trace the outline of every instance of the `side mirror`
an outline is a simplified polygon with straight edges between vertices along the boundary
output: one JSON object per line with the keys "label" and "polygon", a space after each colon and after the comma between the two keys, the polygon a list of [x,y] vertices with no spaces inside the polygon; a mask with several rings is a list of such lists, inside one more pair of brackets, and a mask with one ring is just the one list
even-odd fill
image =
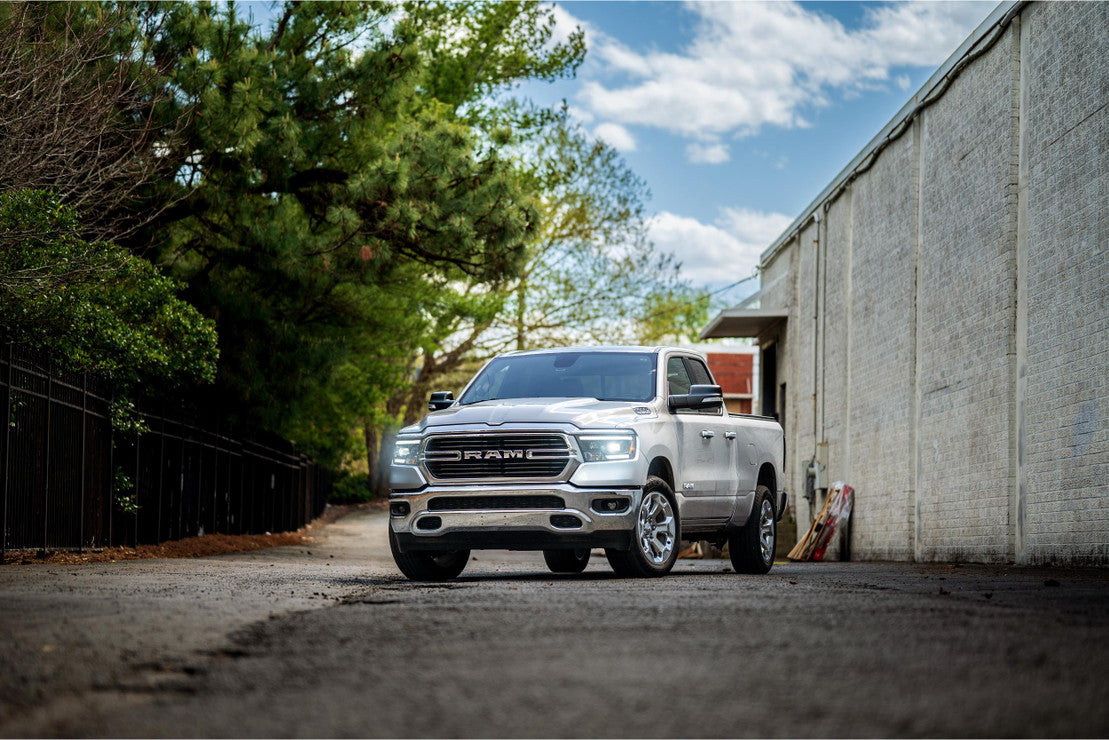
{"label": "side mirror", "polygon": [[429,411],[437,411],[445,409],[453,405],[454,401],[453,391],[436,391],[431,394],[428,405]]}
{"label": "side mirror", "polygon": [[721,387],[717,385],[701,384],[696,384],[691,386],[688,394],[680,395],[671,395],[668,402],[669,410],[674,411],[681,409],[702,410],[718,410],[724,403]]}

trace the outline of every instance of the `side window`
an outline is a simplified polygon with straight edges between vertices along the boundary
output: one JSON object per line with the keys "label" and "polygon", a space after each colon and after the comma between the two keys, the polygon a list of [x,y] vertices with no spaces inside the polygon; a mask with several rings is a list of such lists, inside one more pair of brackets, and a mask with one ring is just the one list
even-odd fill
{"label": "side window", "polygon": [[685,358],[687,363],[692,384],[712,384],[711,376],[705,364],[699,360],[690,358]]}
{"label": "side window", "polygon": [[[688,368],[692,384],[704,385],[705,384],[712,384],[711,376],[707,368],[703,362],[697,359],[686,357],[685,362]],[[703,415],[710,415],[719,416],[722,412],[720,408],[714,409],[703,409],[692,412]]]}
{"label": "side window", "polygon": [[683,395],[688,393],[691,385],[690,378],[685,365],[681,357],[669,357],[667,364],[667,371],[668,391],[669,395]]}

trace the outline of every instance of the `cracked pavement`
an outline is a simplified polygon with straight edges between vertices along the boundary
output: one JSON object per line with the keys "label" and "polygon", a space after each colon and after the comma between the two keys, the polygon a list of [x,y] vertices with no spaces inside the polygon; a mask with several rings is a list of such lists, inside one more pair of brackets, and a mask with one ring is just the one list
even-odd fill
{"label": "cracked pavement", "polygon": [[384,512],[360,512],[318,530],[315,544],[188,560],[143,560],[75,566],[0,566],[0,736],[637,736],[1109,736],[1109,571],[1092,569],[1035,569],[1004,566],[886,563],[778,563],[768,576],[739,576],[722,560],[680,561],[670,577],[651,580],[619,580],[597,555],[580,577],[548,574],[539,553],[477,552],[460,579],[447,584],[414,584],[399,576],[388,553]]}

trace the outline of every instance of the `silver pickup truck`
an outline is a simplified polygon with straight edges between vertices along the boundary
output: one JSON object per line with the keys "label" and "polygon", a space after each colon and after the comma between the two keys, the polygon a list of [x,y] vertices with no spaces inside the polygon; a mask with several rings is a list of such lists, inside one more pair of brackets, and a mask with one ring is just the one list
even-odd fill
{"label": "silver pickup truck", "polygon": [[451,392],[432,393],[428,416],[398,433],[390,474],[390,546],[398,568],[413,580],[445,580],[462,573],[472,549],[542,550],[549,570],[560,573],[582,572],[593,548],[603,548],[613,570],[620,576],[659,576],[673,568],[681,538],[727,543],[737,573],[767,573],[773,564],[777,525],[788,503],[782,486],[783,430],[774,419],[727,413],[703,355],[679,348],[613,347],[530,351],[501,355],[486,364],[455,401]]}

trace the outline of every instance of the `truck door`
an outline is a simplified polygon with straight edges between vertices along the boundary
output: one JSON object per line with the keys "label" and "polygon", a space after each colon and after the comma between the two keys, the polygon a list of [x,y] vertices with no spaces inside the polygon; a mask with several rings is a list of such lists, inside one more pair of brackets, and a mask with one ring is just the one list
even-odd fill
{"label": "truck door", "polygon": [[[676,484],[683,519],[702,521],[727,518],[731,513],[734,500],[731,493],[721,494],[725,479],[734,478],[730,473],[734,465],[734,439],[726,438],[725,433],[729,431],[724,410],[710,411],[682,410],[675,412],[673,416],[677,428],[678,452]],[[669,395],[686,394],[693,383],[712,383],[708,372],[701,361],[679,355],[671,355],[667,361],[667,382]]]}
{"label": "truck door", "polygon": [[[737,471],[744,458],[742,447],[743,437],[737,434],[739,426],[728,416],[727,408],[723,407],[717,411],[702,413],[700,417],[705,429],[714,433],[711,439],[718,443],[713,468],[713,476],[716,486],[716,498],[713,502],[709,517],[729,517],[734,509],[735,499],[740,483]],[[704,362],[697,358],[686,356],[685,361],[693,384],[714,384],[715,382]]]}

